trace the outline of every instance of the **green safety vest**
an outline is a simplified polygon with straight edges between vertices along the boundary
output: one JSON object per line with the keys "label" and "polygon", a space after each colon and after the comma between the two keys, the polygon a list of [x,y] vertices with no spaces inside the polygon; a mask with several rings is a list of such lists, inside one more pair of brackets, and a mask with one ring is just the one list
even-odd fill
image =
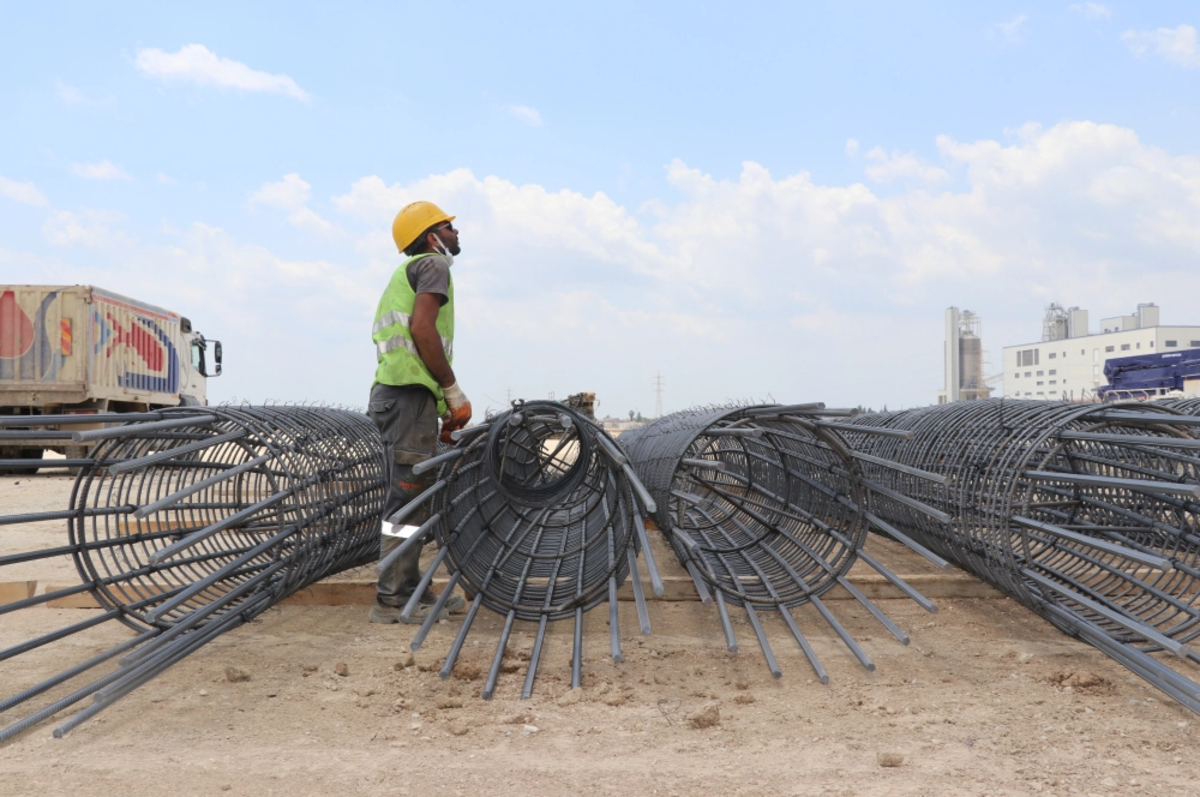
{"label": "green safety vest", "polygon": [[[372,339],[375,343],[378,363],[374,383],[398,386],[420,385],[429,389],[437,399],[439,416],[448,412],[444,399],[444,393],[419,355],[411,330],[412,317],[416,296],[407,276],[407,266],[418,259],[431,256],[435,253],[425,253],[408,259],[395,271],[379,302],[372,331]],[[440,337],[448,362],[453,362],[454,308],[454,294],[453,281],[450,277],[446,304],[440,308],[435,327]]]}

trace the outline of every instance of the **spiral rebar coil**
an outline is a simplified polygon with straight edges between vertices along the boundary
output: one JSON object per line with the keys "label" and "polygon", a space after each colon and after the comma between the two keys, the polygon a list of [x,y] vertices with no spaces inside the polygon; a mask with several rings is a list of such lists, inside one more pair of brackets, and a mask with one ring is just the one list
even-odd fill
{"label": "spiral rebar coil", "polygon": [[[617,446],[597,423],[555,401],[526,401],[494,416],[483,425],[461,432],[456,447],[416,467],[418,471],[438,467],[436,483],[404,509],[429,501],[430,520],[410,539],[432,534],[441,549],[414,594],[420,596],[436,568],[444,564],[450,575],[442,600],[458,585],[474,597],[441,674],[448,677],[481,605],[507,618],[493,666],[482,693],[490,699],[514,620],[539,623],[523,696],[529,698],[548,621],[573,618],[576,626],[572,684],[580,685],[582,614],[607,600],[609,604],[613,659],[621,661],[617,616],[617,587],[632,574],[642,631],[650,632],[636,561],[644,534],[641,489]],[[414,650],[421,645],[437,613],[432,611],[411,645]],[[653,581],[659,581],[652,562],[647,562]],[[405,613],[416,607],[412,600]]]}
{"label": "spiral rebar coil", "polygon": [[1164,648],[1196,663],[1200,658],[1186,643],[1200,635],[1200,440],[1193,434],[1200,419],[1182,416],[1159,404],[1131,402],[1085,405],[1030,401],[983,400],[860,417],[852,423],[909,431],[912,440],[848,433],[849,442],[875,457],[944,476],[944,485],[868,462],[865,473],[892,491],[890,496],[877,495],[872,508],[887,522],[1032,609],[1063,630],[1091,642],[1194,711],[1200,712],[1200,687],[1146,654]]}
{"label": "spiral rebar coil", "polygon": [[[69,523],[69,544],[0,558],[0,566],[65,555],[72,555],[81,580],[79,585],[0,606],[0,615],[88,591],[104,609],[100,614],[0,652],[0,662],[114,619],[134,628],[137,636],[78,666],[0,701],[0,712],[8,710],[125,652],[119,668],[1,731],[0,742],[93,693],[96,702],[54,732],[64,733],[221,633],[247,621],[294,592],[339,571],[372,562],[379,553],[379,518],[384,496],[384,461],[377,430],[362,413],[305,406],[237,407],[167,409],[141,417],[139,423],[74,433],[74,442],[96,442],[75,481],[69,510],[0,517],[0,525],[64,519]],[[120,415],[53,420],[58,424],[125,421]]]}
{"label": "spiral rebar coil", "polygon": [[[781,674],[757,616],[760,610],[778,610],[823,683],[828,678],[788,610],[811,603],[867,668],[875,667],[819,598],[836,585],[842,585],[904,643],[908,637],[844,577],[859,556],[867,531],[867,492],[861,480],[858,462],[839,435],[837,423],[822,419],[824,404],[784,406],[767,405],[694,409],[673,414],[620,436],[633,466],[656,502],[655,522],[706,602],[715,599],[730,650],[738,648],[725,603],[744,606],[773,675]],[[871,564],[895,581],[899,580],[871,559]],[[846,415],[848,411],[830,410],[828,415]]]}

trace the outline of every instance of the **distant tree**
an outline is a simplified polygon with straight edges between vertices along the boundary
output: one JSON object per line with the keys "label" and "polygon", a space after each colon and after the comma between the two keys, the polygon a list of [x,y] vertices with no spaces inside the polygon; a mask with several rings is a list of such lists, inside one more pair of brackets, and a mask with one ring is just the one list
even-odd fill
{"label": "distant tree", "polygon": [[636,415],[636,421],[641,422],[643,421],[643,417],[639,410]]}
{"label": "distant tree", "polygon": [[631,422],[634,420],[635,412],[631,409],[628,414],[629,414],[629,418]]}

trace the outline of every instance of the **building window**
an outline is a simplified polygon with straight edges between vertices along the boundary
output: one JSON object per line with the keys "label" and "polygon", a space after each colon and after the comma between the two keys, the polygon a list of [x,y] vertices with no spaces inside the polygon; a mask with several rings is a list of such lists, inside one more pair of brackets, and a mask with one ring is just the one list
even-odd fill
{"label": "building window", "polygon": [[1038,386],[1043,386],[1044,382],[1043,381],[1039,381],[1035,384]]}
{"label": "building window", "polygon": [[1044,375],[1044,372],[1042,371],[1037,371],[1036,374],[1039,377]]}
{"label": "building window", "polygon": [[1058,394],[1058,390],[1050,390],[1052,391],[1048,391],[1052,394]]}
{"label": "building window", "polygon": [[1056,369],[1053,369],[1049,370],[1048,375],[1052,376],[1056,375]]}
{"label": "building window", "polygon": [[1130,344],[1125,343],[1127,344],[1121,344],[1121,349],[1122,351],[1126,351],[1130,350]]}
{"label": "building window", "polygon": [[1020,377],[1020,373],[1018,372],[1016,373],[1014,373],[1013,378],[1016,379]]}
{"label": "building window", "polygon": [[1197,348],[1195,347],[1200,347],[1200,340],[1193,340],[1191,341],[1190,342],[1190,347]]}
{"label": "building window", "polygon": [[1140,342],[1137,342],[1136,344],[1136,348],[1140,350]]}
{"label": "building window", "polygon": [[1031,372],[1028,372],[1028,371],[1024,373],[1024,376],[1027,378],[1031,376]]}
{"label": "building window", "polygon": [[1017,367],[1030,366],[1039,364],[1039,349],[1029,349],[1017,351]]}
{"label": "building window", "polygon": [[1039,391],[1038,390],[1037,395],[1041,396],[1045,395],[1043,391]]}
{"label": "building window", "polygon": [[1052,352],[1048,354],[1048,358],[1051,359],[1055,359],[1057,355],[1053,352]]}
{"label": "building window", "polygon": [[1057,380],[1050,380],[1048,384],[1053,385],[1057,384]]}
{"label": "building window", "polygon": [[1030,396],[1033,394],[1029,392],[1027,392],[1026,391],[1025,396]]}
{"label": "building window", "polygon": [[1175,340],[1165,340],[1165,346],[1171,348],[1177,347],[1179,341]]}
{"label": "building window", "polygon": [[1105,352],[1113,352],[1115,347],[1110,345],[1105,347]]}
{"label": "building window", "polygon": [[1085,355],[1086,354],[1086,350],[1082,349],[1081,350],[1081,356]]}

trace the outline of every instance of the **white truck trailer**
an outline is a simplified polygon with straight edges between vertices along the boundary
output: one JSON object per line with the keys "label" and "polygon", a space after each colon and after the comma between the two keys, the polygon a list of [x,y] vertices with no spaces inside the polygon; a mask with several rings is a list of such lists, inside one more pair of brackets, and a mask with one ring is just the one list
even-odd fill
{"label": "white truck trailer", "polygon": [[[114,412],[141,412],[164,407],[207,404],[206,378],[221,375],[222,343],[208,340],[192,328],[190,321],[174,312],[91,286],[0,285],[0,415],[35,415]],[[18,447],[0,448],[0,459],[39,458],[46,447],[70,455],[79,454],[58,440],[29,440]]]}

